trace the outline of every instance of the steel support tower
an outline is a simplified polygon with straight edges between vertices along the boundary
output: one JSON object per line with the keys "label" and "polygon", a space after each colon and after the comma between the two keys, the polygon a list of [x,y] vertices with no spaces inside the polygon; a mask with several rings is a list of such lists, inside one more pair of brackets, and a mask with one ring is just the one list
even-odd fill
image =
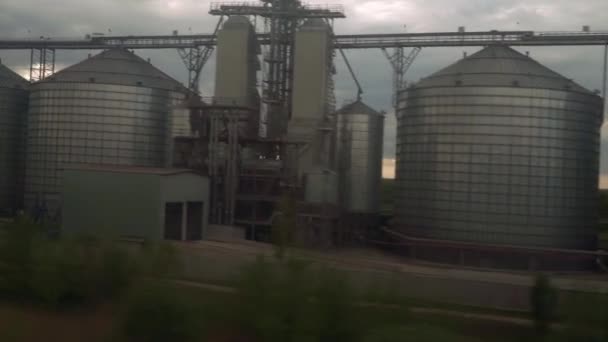
{"label": "steel support tower", "polygon": [[225,16],[220,16],[220,17],[213,33],[209,39],[213,44],[202,45],[178,48],[178,52],[182,60],[188,71],[188,88],[195,93],[200,93],[199,85],[200,83],[200,76],[204,66],[211,56],[214,50],[216,41],[217,33],[223,22]]}
{"label": "steel support tower", "polygon": [[397,95],[400,91],[406,88],[406,83],[405,76],[408,70],[421,50],[421,47],[415,47],[406,55],[405,48],[401,47],[394,48],[392,53],[389,53],[386,48],[382,48],[382,51],[385,55],[393,69],[393,95],[392,100],[395,111],[396,112],[398,106]]}
{"label": "steel support tower", "polygon": [[[247,125],[249,119],[256,109],[244,106],[223,103],[223,101],[212,98],[204,98],[202,103],[189,105],[190,120],[197,131],[196,137],[188,140],[193,152],[188,158],[194,158],[203,162],[198,167],[205,171],[211,179],[210,221],[215,224],[234,225],[236,198],[239,182],[241,149],[245,142],[245,136],[241,136],[240,127]],[[196,151],[197,139],[206,148]]]}
{"label": "steel support tower", "polygon": [[55,49],[50,47],[37,47],[31,49],[30,54],[30,69],[29,76],[30,82],[35,82],[40,81],[53,74],[55,67]]}

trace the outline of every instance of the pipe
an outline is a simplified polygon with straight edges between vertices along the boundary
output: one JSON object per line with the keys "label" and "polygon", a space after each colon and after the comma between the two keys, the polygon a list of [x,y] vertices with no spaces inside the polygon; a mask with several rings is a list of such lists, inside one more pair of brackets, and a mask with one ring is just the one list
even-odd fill
{"label": "pipe", "polygon": [[344,53],[343,49],[339,49],[339,50],[348,69],[357,87],[357,101],[360,101],[363,91],[361,86],[347,58],[345,53]]}
{"label": "pipe", "polygon": [[607,76],[608,58],[608,45],[607,43],[604,47],[603,71],[602,96],[604,103],[604,112],[606,108],[606,99],[607,83],[606,85],[607,80]]}

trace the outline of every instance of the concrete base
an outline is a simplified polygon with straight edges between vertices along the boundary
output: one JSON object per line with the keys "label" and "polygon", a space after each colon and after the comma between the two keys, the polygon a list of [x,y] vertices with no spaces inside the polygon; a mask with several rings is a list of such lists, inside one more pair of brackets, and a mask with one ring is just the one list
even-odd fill
{"label": "concrete base", "polygon": [[565,258],[553,255],[538,253],[523,254],[480,251],[452,248],[422,246],[409,246],[400,249],[399,254],[408,256],[413,259],[461,266],[488,269],[520,270],[531,271],[589,271],[595,269],[595,261],[593,257],[571,258]]}

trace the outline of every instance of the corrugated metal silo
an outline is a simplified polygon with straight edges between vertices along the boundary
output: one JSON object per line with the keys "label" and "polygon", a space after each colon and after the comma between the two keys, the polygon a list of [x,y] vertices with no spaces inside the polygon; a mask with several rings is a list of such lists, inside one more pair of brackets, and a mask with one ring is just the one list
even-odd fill
{"label": "corrugated metal silo", "polygon": [[596,211],[598,187],[600,128],[603,119],[601,98],[528,57],[506,46],[490,46],[424,79],[400,94],[397,142],[397,194],[395,229],[410,237],[478,243],[484,245],[506,245],[576,249],[593,249],[596,245]]}
{"label": "corrugated metal silo", "polygon": [[305,174],[305,202],[319,204],[332,204],[337,205],[339,201],[338,184],[338,175],[336,172],[326,169],[320,168],[316,168]]}
{"label": "corrugated metal silo", "polygon": [[23,180],[24,144],[24,130],[27,111],[28,95],[28,91],[29,83],[20,76],[5,66],[0,63],[0,212],[5,211],[9,213],[13,211],[20,206]]}
{"label": "corrugated metal silo", "polygon": [[182,102],[187,91],[184,87],[146,61],[126,49],[111,49],[63,70],[31,87],[28,126],[25,200],[27,208],[37,210],[45,205],[51,214],[58,208],[62,167],[71,164],[102,164],[159,167],[166,166],[171,137],[170,130],[170,119],[172,107]]}
{"label": "corrugated metal silo", "polygon": [[374,214],[379,212],[379,206],[380,202],[379,195],[382,173],[383,132],[384,126],[384,116],[359,100],[344,107],[337,112],[337,159],[340,183],[340,194],[342,207],[349,212]]}

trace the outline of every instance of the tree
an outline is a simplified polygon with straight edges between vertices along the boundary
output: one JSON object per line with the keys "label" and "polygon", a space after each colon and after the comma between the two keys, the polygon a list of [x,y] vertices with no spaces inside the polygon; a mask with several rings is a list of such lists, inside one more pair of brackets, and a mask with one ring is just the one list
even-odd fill
{"label": "tree", "polygon": [[286,253],[288,246],[292,243],[296,222],[296,202],[294,198],[291,194],[284,194],[278,204],[278,212],[272,225],[272,241],[275,247],[275,256],[279,259],[283,259]]}
{"label": "tree", "polygon": [[549,277],[543,274],[540,274],[536,276],[534,285],[531,291],[531,297],[530,295],[533,317],[537,331],[544,334],[549,330],[551,322],[555,317],[557,306],[557,293],[555,288],[551,285]]}

